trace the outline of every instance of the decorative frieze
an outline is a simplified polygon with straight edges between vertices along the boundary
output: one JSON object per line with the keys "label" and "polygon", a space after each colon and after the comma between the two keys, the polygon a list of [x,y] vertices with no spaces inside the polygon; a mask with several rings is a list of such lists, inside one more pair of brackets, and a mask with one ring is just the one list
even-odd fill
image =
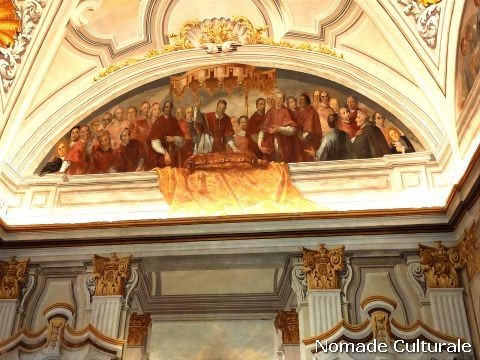
{"label": "decorative frieze", "polygon": [[275,320],[275,326],[282,331],[282,340],[283,344],[300,344],[299,325],[298,313],[294,310],[289,311],[278,311]]}
{"label": "decorative frieze", "polygon": [[145,337],[148,333],[149,328],[151,323],[150,313],[145,313],[140,315],[135,312],[131,315],[130,319],[128,337],[127,344],[135,346],[144,345],[144,341]]}
{"label": "decorative frieze", "polygon": [[126,281],[131,277],[131,256],[120,258],[118,258],[114,252],[110,257],[102,257],[94,254],[93,263],[94,267],[93,272],[93,277],[95,280],[95,296],[109,296],[118,295],[125,296]]}
{"label": "decorative frieze", "polygon": [[440,241],[436,247],[431,247],[423,245],[419,245],[419,252],[423,269],[425,276],[427,288],[460,288],[460,279],[457,271],[463,268],[463,262],[460,253],[460,249],[458,245],[450,248],[445,247]]}
{"label": "decorative frieze", "polygon": [[303,256],[304,268],[306,275],[308,288],[309,290],[322,289],[339,289],[339,272],[343,270],[344,266],[343,255],[344,257],[344,246],[335,249],[329,250],[326,249],[324,244],[321,244],[318,251],[303,248]]}
{"label": "decorative frieze", "polygon": [[18,261],[13,256],[10,261],[5,262],[0,260],[0,299],[19,299],[21,292],[21,288],[25,281],[28,274],[28,267],[30,259]]}

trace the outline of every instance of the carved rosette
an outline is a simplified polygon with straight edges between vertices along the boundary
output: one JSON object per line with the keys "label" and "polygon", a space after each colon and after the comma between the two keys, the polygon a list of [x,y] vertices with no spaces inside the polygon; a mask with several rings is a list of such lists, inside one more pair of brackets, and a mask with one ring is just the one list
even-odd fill
{"label": "carved rosette", "polygon": [[460,279],[457,271],[463,268],[463,262],[460,253],[460,249],[458,245],[450,248],[444,247],[440,241],[436,247],[432,247],[421,245],[419,245],[419,252],[423,269],[425,276],[427,288],[456,288],[460,287]]}
{"label": "carved rosette", "polygon": [[303,247],[303,257],[304,267],[307,279],[308,290],[319,289],[339,289],[339,272],[343,270],[344,266],[343,255],[344,257],[344,246],[328,251],[322,243],[318,251],[310,250]]}
{"label": "carved rosette", "polygon": [[95,280],[95,296],[105,296],[118,295],[125,296],[126,281],[131,278],[131,256],[120,258],[118,258],[114,252],[109,258],[96,255],[94,255],[93,262],[94,267],[92,276]]}
{"label": "carved rosette", "polygon": [[297,312],[294,310],[289,311],[278,311],[275,320],[275,326],[282,331],[282,340],[283,344],[300,344],[299,327],[299,321]]}
{"label": "carved rosette", "polygon": [[140,315],[134,312],[131,316],[130,319],[128,337],[127,344],[137,346],[144,344],[145,335],[149,333],[148,332],[151,322],[150,313],[147,313]]}
{"label": "carved rosette", "polygon": [[463,238],[459,244],[459,246],[461,257],[467,271],[468,277],[471,281],[480,271],[480,240],[477,235],[479,224],[474,222],[470,228],[466,230]]}
{"label": "carved rosette", "polygon": [[0,262],[0,299],[19,299],[20,297],[22,286],[25,282],[27,278],[28,272],[28,267],[30,259],[18,261],[13,256],[10,261],[6,262]]}
{"label": "carved rosette", "polygon": [[[4,48],[0,45],[0,77],[5,92],[10,88],[17,74],[18,66],[25,51],[32,38],[32,34],[41,17],[44,8],[46,4],[46,0],[35,0],[21,1],[13,0],[12,3],[14,7],[16,18],[22,23],[18,28],[14,23],[15,33],[13,44],[10,40],[8,47]],[[2,3],[0,14],[2,13],[4,4]],[[3,32],[0,29],[0,34]],[[1,27],[1,19],[0,24]]]}

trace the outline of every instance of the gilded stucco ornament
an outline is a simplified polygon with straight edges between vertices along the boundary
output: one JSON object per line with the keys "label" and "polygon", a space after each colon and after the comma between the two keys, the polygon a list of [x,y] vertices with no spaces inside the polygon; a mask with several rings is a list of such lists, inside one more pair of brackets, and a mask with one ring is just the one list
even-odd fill
{"label": "gilded stucco ornament", "polygon": [[318,251],[303,248],[303,257],[304,267],[307,279],[308,290],[319,289],[339,289],[339,272],[343,270],[344,266],[343,255],[344,257],[344,246],[335,249],[329,250],[326,249],[324,244],[321,244]]}
{"label": "gilded stucco ornament", "polygon": [[423,269],[425,276],[427,288],[456,288],[460,287],[460,278],[457,271],[463,268],[463,261],[460,254],[460,249],[458,245],[450,248],[445,247],[440,241],[436,247],[431,247],[423,245],[419,245],[419,252]]}
{"label": "gilded stucco ornament", "polygon": [[265,45],[283,47],[301,50],[316,52],[339,58],[343,58],[342,54],[338,53],[333,49],[323,44],[301,43],[297,44],[282,40],[276,41],[271,38],[266,36],[267,26],[255,26],[245,16],[234,16],[230,18],[215,18],[200,20],[189,20],[184,23],[180,30],[176,33],[169,34],[171,43],[160,49],[152,49],[142,58],[136,58],[128,59],[117,64],[113,64],[102,70],[99,73],[93,80],[96,81],[132,64],[136,63],[145,59],[153,58],[174,51],[192,49],[204,49],[210,54],[235,51],[238,46],[251,45]]}
{"label": "gilded stucco ornament", "polygon": [[299,325],[298,313],[294,310],[289,311],[277,311],[277,315],[275,319],[275,326],[282,331],[282,340],[283,344],[300,344]]}
{"label": "gilded stucco ornament", "polygon": [[144,345],[145,336],[148,332],[151,322],[150,313],[138,314],[135,311],[130,318],[128,336],[127,344],[137,346]]}
{"label": "gilded stucco ornament", "polygon": [[17,16],[15,7],[12,0],[0,0],[0,48],[7,48],[13,45],[15,40],[16,35],[21,29],[21,24],[20,20]]}
{"label": "gilded stucco ornament", "polygon": [[415,20],[417,31],[430,48],[435,48],[436,46],[441,8],[441,0],[397,0],[400,4],[405,6],[403,12],[408,16],[413,16]]}
{"label": "gilded stucco ornament", "polygon": [[21,292],[22,286],[25,282],[28,276],[28,267],[30,259],[18,261],[13,257],[8,262],[0,261],[0,299],[19,299]]}
{"label": "gilded stucco ornament", "polygon": [[125,296],[126,282],[131,278],[131,256],[120,258],[118,258],[115,253],[108,257],[102,257],[94,254],[93,265],[94,265],[93,276],[96,280],[95,285],[95,296],[107,296],[118,295]]}
{"label": "gilded stucco ornament", "polygon": [[[20,20],[20,25],[16,31],[16,35],[13,42],[9,42],[9,46],[6,47],[0,46],[0,77],[2,81],[2,85],[5,92],[10,88],[16,76],[21,59],[26,50],[27,46],[30,42],[32,38],[32,34],[41,17],[44,8],[46,4],[45,0],[30,0],[26,1],[14,0],[0,0],[0,18],[4,11],[4,4],[13,3],[16,18]],[[9,23],[11,27],[15,23]],[[0,19],[0,24],[3,22]],[[1,29],[0,34],[2,34]]]}

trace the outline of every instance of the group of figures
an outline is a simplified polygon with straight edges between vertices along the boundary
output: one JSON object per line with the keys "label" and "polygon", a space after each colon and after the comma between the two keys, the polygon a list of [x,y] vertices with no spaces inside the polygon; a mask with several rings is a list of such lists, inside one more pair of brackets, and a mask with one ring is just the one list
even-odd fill
{"label": "group of figures", "polygon": [[464,15],[464,22],[461,35],[459,49],[460,47],[460,58],[459,62],[461,79],[462,84],[461,89],[462,93],[461,96],[460,107],[463,107],[465,101],[473,87],[476,78],[480,71],[480,0],[473,0],[475,10]]}
{"label": "group of figures", "polygon": [[249,116],[230,117],[227,113],[227,101],[219,99],[214,112],[201,112],[199,99],[193,106],[177,108],[174,116],[174,103],[166,100],[163,104],[144,102],[139,107],[131,106],[126,111],[120,107],[95,119],[88,125],[75,126],[69,133],[69,138],[59,142],[54,156],[43,168],[39,174],[65,172],[70,175],[140,171],[169,166],[180,167],[193,155],[212,153],[233,153],[254,155],[261,160],[283,162],[322,161],[379,157],[388,154],[406,153],[415,151],[409,140],[396,128],[386,129],[384,116],[376,111],[372,118],[367,111],[361,108],[355,96],[349,96],[346,100],[346,105],[336,111],[330,106],[330,96],[326,91],[315,90],[312,95],[313,101],[306,92],[297,98],[289,97],[287,102],[284,94],[278,91],[267,98],[257,98],[255,114]]}

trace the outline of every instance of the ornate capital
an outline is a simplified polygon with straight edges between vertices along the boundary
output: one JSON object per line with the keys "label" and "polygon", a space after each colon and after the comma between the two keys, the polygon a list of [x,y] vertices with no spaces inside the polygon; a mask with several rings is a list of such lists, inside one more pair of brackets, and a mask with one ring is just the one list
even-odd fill
{"label": "ornate capital", "polygon": [[462,260],[467,270],[468,277],[471,281],[480,271],[480,239],[477,235],[479,224],[474,222],[470,228],[466,230],[463,238],[459,244],[459,247]]}
{"label": "ornate capital", "polygon": [[283,344],[300,344],[299,327],[299,321],[297,312],[294,310],[289,311],[278,311],[275,320],[275,326],[282,331],[282,340]]}
{"label": "ornate capital", "polygon": [[94,255],[93,262],[94,269],[92,274],[95,281],[95,296],[101,296],[118,295],[125,296],[125,288],[126,281],[131,277],[131,256],[120,258],[118,258],[114,252],[109,258],[96,255]]}
{"label": "ornate capital", "polygon": [[307,279],[308,290],[317,289],[339,289],[339,278],[338,273],[343,270],[344,266],[343,258],[344,252],[344,246],[328,251],[322,243],[318,251],[310,250],[303,247],[303,257],[304,267]]}
{"label": "ornate capital", "polygon": [[460,255],[460,250],[458,245],[450,248],[444,247],[440,241],[436,247],[425,246],[420,244],[419,247],[419,252],[423,269],[425,276],[427,288],[455,288],[460,287],[460,279],[457,272],[463,268],[463,262]]}
{"label": "ornate capital", "polygon": [[149,327],[151,323],[150,313],[147,313],[140,315],[135,312],[131,315],[129,326],[128,339],[127,341],[128,345],[142,345],[144,341],[145,336],[148,332]]}
{"label": "ornate capital", "polygon": [[6,262],[0,261],[0,299],[19,299],[21,292],[22,285],[26,280],[28,273],[28,266],[30,259],[19,261],[12,257],[10,261]]}

